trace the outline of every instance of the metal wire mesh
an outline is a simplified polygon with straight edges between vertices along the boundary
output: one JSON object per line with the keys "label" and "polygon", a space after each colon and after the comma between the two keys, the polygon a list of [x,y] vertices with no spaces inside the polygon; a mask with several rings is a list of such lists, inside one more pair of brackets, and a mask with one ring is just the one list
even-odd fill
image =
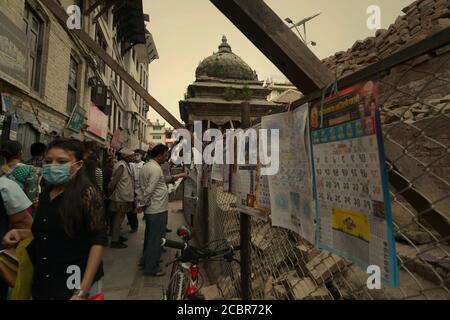
{"label": "metal wire mesh", "polygon": [[[251,244],[252,298],[257,299],[435,299],[450,300],[450,107],[450,52],[438,55],[434,52],[375,75],[380,84],[380,98],[385,148],[391,185],[391,193],[397,254],[400,271],[400,288],[384,287],[380,290],[369,290],[366,283],[368,275],[357,266],[331,253],[315,248],[294,233],[284,229],[273,227],[267,222],[251,218]],[[210,182],[208,189],[208,240],[225,239],[231,244],[239,243],[239,213],[236,209],[236,197],[229,193],[225,193],[220,182]],[[210,279],[216,282],[224,297],[228,299],[240,297],[239,265],[221,263],[208,264]]]}

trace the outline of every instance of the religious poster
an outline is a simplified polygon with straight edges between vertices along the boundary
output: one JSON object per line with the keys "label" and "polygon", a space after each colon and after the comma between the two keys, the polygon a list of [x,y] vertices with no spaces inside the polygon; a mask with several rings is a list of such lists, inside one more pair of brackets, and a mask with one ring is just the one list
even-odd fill
{"label": "religious poster", "polygon": [[[231,174],[231,191],[237,198],[237,207],[239,211],[261,219],[267,222],[271,209],[264,204],[268,202],[262,199],[267,196],[267,190],[263,194],[262,189],[268,189],[267,186],[264,186],[262,176],[258,172],[258,164],[237,164],[237,156],[236,159],[235,164],[230,166]],[[249,153],[256,152],[256,150],[250,150],[250,145],[247,141],[245,145],[245,152],[246,154],[245,159],[250,159]]]}
{"label": "religious poster", "polygon": [[[262,118],[262,129],[279,129],[279,170],[277,174],[268,176],[268,182],[270,193],[270,201],[272,225],[288,229],[298,234],[314,245],[315,239],[315,227],[314,223],[315,215],[313,207],[312,179],[310,158],[309,155],[309,141],[307,127],[307,122],[308,106],[305,105],[291,112],[272,115]],[[273,145],[269,144],[269,154],[273,149]]]}
{"label": "religious poster", "polygon": [[385,164],[383,141],[378,106],[378,86],[376,82],[370,81],[343,90],[332,96],[311,105],[310,118],[315,197],[317,212],[317,242],[319,247],[340,255],[355,263],[365,270],[372,265],[380,267],[383,281],[392,286],[398,286],[399,280],[387,172]]}

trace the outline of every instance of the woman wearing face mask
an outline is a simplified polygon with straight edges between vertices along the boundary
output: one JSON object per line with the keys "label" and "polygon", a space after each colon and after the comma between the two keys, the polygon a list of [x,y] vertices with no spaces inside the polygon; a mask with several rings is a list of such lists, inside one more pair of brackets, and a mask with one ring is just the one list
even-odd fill
{"label": "woman wearing face mask", "polygon": [[[83,161],[83,144],[77,140],[56,140],[50,144],[44,159],[43,176],[48,186],[41,195],[36,217],[31,230],[12,230],[4,237],[4,243],[9,246],[15,246],[23,239],[33,236],[33,240],[27,249],[34,267],[34,273],[32,289],[32,297],[36,300],[74,300],[85,299],[97,295],[101,290],[101,279],[103,275],[102,259],[107,240],[102,197],[87,176]],[[81,285],[77,289],[77,281]]]}

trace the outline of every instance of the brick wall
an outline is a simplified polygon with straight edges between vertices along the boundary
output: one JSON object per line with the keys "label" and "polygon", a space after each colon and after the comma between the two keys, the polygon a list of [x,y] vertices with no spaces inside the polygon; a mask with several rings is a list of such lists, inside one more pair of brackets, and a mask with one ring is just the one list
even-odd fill
{"label": "brick wall", "polygon": [[22,26],[23,22],[23,18],[24,2],[26,0],[1,0],[0,3],[0,11],[4,14],[18,26]]}
{"label": "brick wall", "polygon": [[378,30],[375,36],[362,40],[357,41],[352,47],[346,51],[339,52],[334,55],[323,60],[323,61],[334,73],[339,68],[343,75],[348,75],[359,69],[385,58],[393,53],[411,45],[425,38],[431,34],[442,29],[450,26],[450,0],[417,0],[402,10],[404,14],[398,17],[395,22],[387,30],[383,29]]}

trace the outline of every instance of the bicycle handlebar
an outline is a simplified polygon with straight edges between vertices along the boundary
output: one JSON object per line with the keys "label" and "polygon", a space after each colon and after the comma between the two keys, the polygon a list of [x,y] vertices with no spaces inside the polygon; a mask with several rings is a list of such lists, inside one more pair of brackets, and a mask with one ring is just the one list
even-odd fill
{"label": "bicycle handlebar", "polygon": [[180,242],[169,240],[163,238],[162,241],[162,245],[163,247],[167,247],[175,249],[183,250],[187,249],[188,246],[187,243]]}
{"label": "bicycle handlebar", "polygon": [[215,251],[211,251],[206,249],[200,250],[196,248],[189,245],[185,242],[180,242],[166,239],[162,238],[162,246],[180,250],[184,251],[180,259],[194,260],[195,261],[201,259],[210,259],[216,257],[222,256],[226,257],[241,249],[241,246],[230,246],[229,248]]}

